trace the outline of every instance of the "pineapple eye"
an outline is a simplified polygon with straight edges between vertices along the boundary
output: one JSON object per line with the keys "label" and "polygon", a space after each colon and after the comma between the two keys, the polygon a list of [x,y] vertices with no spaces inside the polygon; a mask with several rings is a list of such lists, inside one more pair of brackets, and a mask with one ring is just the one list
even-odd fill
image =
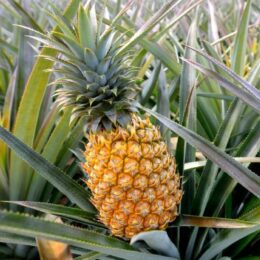
{"label": "pineapple eye", "polygon": [[128,174],[124,173],[120,174],[119,173],[118,180],[118,185],[124,189],[127,189],[131,187],[133,182],[133,178]]}
{"label": "pineapple eye", "polygon": [[149,188],[145,190],[143,197],[143,199],[149,201],[150,203],[154,201],[153,200],[156,198],[156,194],[154,189],[153,188]]}
{"label": "pineapple eye", "polygon": [[117,155],[118,156],[122,158],[126,156],[127,154],[127,144],[125,142],[121,141],[115,141],[117,142],[113,142],[112,145],[111,154]]}
{"label": "pineapple eye", "polygon": [[115,236],[120,237],[124,237],[124,228],[123,227],[118,229],[114,228],[112,230],[112,234]]}
{"label": "pineapple eye", "polygon": [[137,228],[142,228],[143,226],[143,218],[139,215],[135,214],[131,214],[128,219],[128,224],[130,227]]}
{"label": "pineapple eye", "polygon": [[118,186],[115,186],[111,188],[111,195],[115,200],[119,201],[124,199],[126,195],[123,189]]}
{"label": "pineapple eye", "polygon": [[136,234],[140,232],[141,232],[142,229],[141,229],[137,227],[127,226],[125,229],[125,235],[127,238],[131,238],[132,237]]}
{"label": "pineapple eye", "polygon": [[153,165],[151,161],[147,159],[142,159],[140,162],[139,172],[142,174],[146,174],[144,175],[148,176],[152,173],[153,169]]}
{"label": "pineapple eye", "polygon": [[135,206],[136,205],[132,202],[128,200],[124,201],[121,201],[119,205],[119,209],[123,211],[128,215],[132,213],[133,213]]}
{"label": "pineapple eye", "polygon": [[149,177],[149,186],[152,187],[158,186],[160,182],[160,178],[158,174],[156,173],[152,173]]}
{"label": "pineapple eye", "polygon": [[142,152],[141,147],[139,143],[135,141],[129,141],[128,144],[128,148],[127,153],[129,157],[134,159],[139,160],[141,158],[142,154]]}
{"label": "pineapple eye", "polygon": [[115,185],[117,180],[117,174],[114,172],[110,170],[108,170],[104,172],[103,177],[104,182],[110,183],[109,184],[110,186]]}
{"label": "pineapple eye", "polygon": [[100,194],[104,194],[108,193],[109,189],[110,191],[110,187],[109,183],[105,182],[99,182],[96,187],[94,191],[94,192],[98,194],[102,193]]}
{"label": "pineapple eye", "polygon": [[175,185],[178,184],[173,180],[168,180],[167,182],[167,186],[170,194],[175,194],[177,190],[178,186],[179,185]]}
{"label": "pineapple eye", "polygon": [[127,193],[127,199],[131,201],[136,202],[140,200],[142,196],[142,192],[140,190],[136,189],[130,189]]}
{"label": "pineapple eye", "polygon": [[170,195],[166,197],[165,200],[165,209],[170,211],[174,210],[174,209],[176,206],[176,201],[174,196]]}
{"label": "pineapple eye", "polygon": [[135,212],[140,215],[144,217],[150,213],[150,204],[148,202],[144,201],[141,201],[137,203],[135,208]]}
{"label": "pineapple eye", "polygon": [[163,210],[164,212],[164,202],[161,200],[156,200],[152,203],[151,208],[151,212],[155,213],[159,215],[162,214]]}
{"label": "pineapple eye", "polygon": [[143,157],[147,159],[152,159],[154,157],[154,153],[153,146],[152,144],[143,143],[141,144]]}
{"label": "pineapple eye", "polygon": [[113,215],[113,220],[114,220],[121,225],[124,225],[122,226],[126,225],[127,221],[127,216],[123,211],[117,210],[116,210]]}
{"label": "pineapple eye", "polygon": [[161,185],[157,187],[156,192],[156,197],[159,198],[165,198],[168,194],[169,193],[168,188],[166,185]]}
{"label": "pineapple eye", "polygon": [[131,174],[133,176],[138,173],[139,169],[139,164],[136,160],[126,157],[124,161],[124,172],[127,173]]}
{"label": "pineapple eye", "polygon": [[166,168],[167,169],[171,163],[171,159],[169,155],[167,153],[163,156],[162,161],[163,168]]}
{"label": "pineapple eye", "polygon": [[114,203],[109,203],[106,201],[105,200],[102,204],[101,209],[104,211],[109,212],[115,210],[116,206],[116,204]]}
{"label": "pineapple eye", "polygon": [[167,227],[168,222],[172,221],[173,217],[173,214],[171,212],[167,211],[164,211],[166,212],[162,212],[164,213],[160,215],[159,222],[160,228],[163,229]]}
{"label": "pineapple eye", "polygon": [[160,173],[162,169],[162,160],[158,159],[160,158],[155,157],[153,160],[153,171],[156,172]]}
{"label": "pineapple eye", "polygon": [[112,170],[116,173],[118,173],[122,172],[123,166],[123,161],[119,156],[111,155],[110,160],[108,164],[108,168]]}
{"label": "pineapple eye", "polygon": [[137,175],[134,180],[134,184],[133,182],[135,188],[142,190],[144,190],[148,185],[148,180],[146,176],[144,175],[140,175],[142,174],[138,175]]}
{"label": "pineapple eye", "polygon": [[147,229],[154,229],[158,228],[159,224],[159,217],[155,214],[149,214],[149,215],[145,217],[144,224],[144,228]]}
{"label": "pineapple eye", "polygon": [[153,141],[153,137],[154,133],[152,132],[155,132],[151,129],[147,128],[145,130],[145,135],[143,139],[142,138],[142,142],[146,142],[149,143]]}

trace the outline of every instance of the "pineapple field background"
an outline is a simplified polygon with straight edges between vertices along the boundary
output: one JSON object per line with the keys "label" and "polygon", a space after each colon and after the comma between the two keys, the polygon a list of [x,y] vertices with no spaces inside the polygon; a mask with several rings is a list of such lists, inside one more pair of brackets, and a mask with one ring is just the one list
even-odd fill
{"label": "pineapple field background", "polygon": [[[259,4],[257,0],[217,1],[213,0],[145,1],[108,0],[104,1],[25,1],[0,0],[0,259],[231,259],[260,259],[260,201],[259,153],[260,141],[260,85]],[[146,164],[140,162],[137,169],[145,169],[147,177],[131,183],[125,174],[122,180],[125,188],[142,187],[149,183],[156,194],[152,204],[157,213],[144,203],[141,210],[151,212],[149,221],[137,214],[133,221],[117,215],[117,221],[105,223],[108,216],[107,211],[101,212],[98,205],[103,201],[102,193],[96,191],[92,176],[99,172],[96,168],[102,166],[102,162],[91,166],[92,143],[101,136],[99,126],[108,140],[110,131],[124,130],[132,122],[133,130],[140,129],[147,133],[152,129],[162,136],[142,144],[143,157],[147,157]],[[160,149],[167,146],[156,166],[159,170],[169,165],[168,171],[158,170],[157,177],[161,180],[154,189],[154,173],[148,173],[148,165],[154,165],[153,157],[158,140],[163,143]],[[92,73],[84,75],[88,82],[98,83],[85,88],[83,93],[87,98],[70,99],[83,90],[76,84],[83,84],[79,68],[86,65],[97,71],[101,78],[95,78]],[[114,64],[109,60],[109,68],[113,68],[115,84],[110,82],[110,89],[100,87],[103,72],[108,79],[107,59],[95,65],[95,54],[99,61],[107,53],[114,58]],[[120,103],[115,114],[99,106],[103,100],[103,94],[112,96],[109,104]],[[160,225],[160,218],[166,216],[158,211],[161,206],[173,215]],[[88,110],[87,119],[84,101],[93,106]],[[91,130],[95,133],[92,139],[87,135]],[[124,209],[130,204],[123,198]],[[133,98],[131,93],[137,91],[137,96]],[[101,184],[101,177],[96,178],[97,183]],[[110,175],[106,174],[102,178],[110,179]],[[129,228],[123,234],[122,227]],[[164,164],[164,159],[172,163]],[[168,195],[163,195],[167,187]],[[122,144],[118,150],[124,150]]]}

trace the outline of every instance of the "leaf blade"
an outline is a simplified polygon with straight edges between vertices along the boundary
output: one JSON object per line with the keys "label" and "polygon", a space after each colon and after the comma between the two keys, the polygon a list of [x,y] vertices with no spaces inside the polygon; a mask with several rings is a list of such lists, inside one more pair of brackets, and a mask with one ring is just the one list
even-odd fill
{"label": "leaf blade", "polygon": [[58,168],[50,163],[45,159],[41,156],[35,152],[29,147],[27,146],[17,138],[7,131],[0,126],[0,138],[12,149],[25,161],[40,174],[51,183],[64,194],[73,202],[74,202],[80,207],[87,210],[94,211],[93,207],[90,203],[88,199],[89,195],[86,190],[63,172]]}
{"label": "leaf blade", "polygon": [[[251,192],[258,197],[260,197],[260,177],[259,177],[251,171],[247,169],[237,162],[230,156],[226,154],[222,151],[200,136],[193,132],[180,125],[153,111],[147,108],[145,108],[139,104],[137,104],[137,108],[138,107],[152,115],[157,118],[160,122],[164,123],[167,127],[179,135],[196,148],[205,154],[211,160],[217,164],[224,171],[228,173],[231,177],[235,179],[243,186]],[[241,176],[244,179],[241,182]]]}

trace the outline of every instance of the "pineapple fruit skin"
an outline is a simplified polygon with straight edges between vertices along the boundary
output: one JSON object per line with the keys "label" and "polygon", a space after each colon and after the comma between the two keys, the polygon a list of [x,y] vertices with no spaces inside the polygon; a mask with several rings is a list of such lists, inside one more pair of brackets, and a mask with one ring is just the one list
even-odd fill
{"label": "pineapple fruit skin", "polygon": [[83,166],[88,175],[86,182],[92,193],[92,202],[99,212],[99,220],[110,229],[113,235],[124,238],[130,238],[140,232],[159,229],[165,229],[169,222],[173,221],[177,215],[177,206],[180,202],[182,196],[182,192],[180,188],[180,178],[176,171],[176,166],[174,158],[170,155],[157,127],[151,124],[148,118],[144,120],[137,115],[133,113],[131,123],[126,128],[118,127],[110,131],[101,130],[97,132],[88,134],[88,138],[89,142],[86,146],[85,154],[86,162]]}

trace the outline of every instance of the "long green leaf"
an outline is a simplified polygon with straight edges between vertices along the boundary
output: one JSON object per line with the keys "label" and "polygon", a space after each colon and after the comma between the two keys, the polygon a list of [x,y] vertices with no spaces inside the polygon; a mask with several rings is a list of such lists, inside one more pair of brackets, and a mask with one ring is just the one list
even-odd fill
{"label": "long green leaf", "polygon": [[[12,112],[15,106],[15,95],[17,91],[17,86],[18,70],[17,66],[16,66],[10,79],[7,91],[6,92],[3,106],[2,111],[2,116],[0,116],[0,121],[3,121],[0,123],[5,129],[9,130],[11,127],[13,119],[13,114]],[[0,141],[0,193],[0,197],[4,198],[5,196],[7,199],[9,190],[8,180],[7,165],[6,165],[8,157],[8,150],[7,145]]]}
{"label": "long green leaf", "polygon": [[162,19],[174,8],[183,0],[178,0],[177,2],[173,1],[171,1],[162,6],[161,9],[156,12],[142,27],[130,38],[128,42],[119,49],[118,54],[121,54],[127,50],[135,44],[147,34],[158,22]]}
{"label": "long green leaf", "polygon": [[186,141],[199,150],[212,161],[218,165],[222,170],[226,172],[243,186],[258,197],[260,197],[260,177],[255,174],[254,173],[237,162],[230,156],[222,151],[206,140],[197,134],[184,127],[153,111],[147,108],[142,107],[139,103],[137,106],[148,113],[152,115],[174,132],[179,135],[186,140]]}
{"label": "long green leaf", "polygon": [[45,159],[41,156],[35,152],[29,147],[27,146],[17,138],[7,131],[0,126],[0,137],[9,147],[15,151],[20,158],[28,163],[34,170],[51,183],[59,190],[68,197],[71,201],[75,203],[80,207],[88,211],[93,212],[93,207],[88,199],[89,195],[85,189],[68,176],[58,168],[50,163]]}
{"label": "long green leaf", "polygon": [[89,12],[89,8],[88,6],[86,10],[82,7],[84,6],[80,6],[78,17],[79,35],[80,41],[83,47],[86,48],[94,49],[95,47],[95,32],[92,30],[96,30],[95,29],[92,23]]}
{"label": "long green leaf", "polygon": [[96,214],[78,208],[65,206],[57,204],[47,203],[43,202],[23,201],[4,201],[7,203],[11,203],[23,206],[32,209],[42,212],[55,215],[61,216],[77,220],[83,222],[97,225],[102,226],[102,225],[94,221]]}
{"label": "long green leaf", "polygon": [[200,227],[215,228],[236,229],[254,227],[260,224],[260,220],[258,220],[258,223],[253,221],[247,221],[239,219],[218,218],[216,217],[207,217],[187,215],[183,214],[171,225],[174,226],[195,226]]}
{"label": "long green leaf", "polygon": [[[19,235],[15,233],[4,232],[0,231],[0,242],[4,243],[8,243],[10,247],[10,244],[14,244],[21,245],[32,246],[36,247],[36,243],[35,238],[30,237],[21,235]],[[85,254],[88,250],[72,246],[71,249],[72,253],[74,253],[78,255],[81,254]],[[13,250],[11,250],[11,251],[13,255]]]}
{"label": "long green leaf", "polygon": [[23,245],[36,246],[35,239],[26,236],[15,234],[15,233],[13,234],[8,232],[4,232],[0,231],[0,242],[5,243],[14,243],[18,245],[20,244]]}
{"label": "long green leaf", "polygon": [[[198,168],[205,166],[207,161],[193,161],[195,162],[185,163],[184,167],[184,171],[186,171]],[[258,157],[233,157],[235,160],[241,163],[260,163],[260,158]]]}
{"label": "long green leaf", "polygon": [[[27,236],[19,235],[15,233],[14,234],[0,231],[0,242],[4,243],[8,243],[10,247],[10,244],[23,245],[36,247],[36,245],[35,238],[32,238]],[[71,249],[72,253],[74,253],[78,255],[81,254],[86,254],[87,251],[90,251],[88,250],[72,246]],[[13,250],[10,250],[12,253],[13,255]]]}
{"label": "long green leaf", "polygon": [[211,259],[219,253],[221,253],[225,248],[239,240],[259,230],[260,230],[260,225],[255,227],[241,230],[234,230],[231,232],[227,230],[224,231],[220,233],[219,234],[215,240],[213,245],[207,250],[203,253],[203,255],[198,259],[201,260],[206,260]]}
{"label": "long green leaf", "polygon": [[225,88],[232,93],[241,100],[245,102],[247,105],[252,107],[253,108],[260,114],[260,98],[259,98],[253,94],[252,94],[245,90],[238,87],[221,76],[217,73],[202,66],[200,64],[190,60],[184,59],[182,59],[186,62],[190,64],[207,76],[217,81]]}
{"label": "long green leaf", "polygon": [[[237,182],[226,174],[222,172],[219,177],[216,181],[214,187],[212,191],[212,195],[209,200],[207,206],[205,215],[217,216],[221,210],[225,202],[232,192],[236,186]],[[254,156],[258,153],[260,146],[260,133],[258,130],[260,126],[260,120],[243,141],[239,147],[238,151],[235,152],[235,155],[244,156]],[[200,234],[198,241],[196,242],[197,248],[198,253],[202,248],[208,232],[208,229],[204,229]],[[248,163],[244,166],[249,166],[249,161]]]}
{"label": "long green leaf", "polygon": [[102,260],[102,254],[98,252],[89,252],[91,253],[84,254],[78,257],[74,258],[74,260],[86,260],[97,259],[97,257]]}
{"label": "long green leaf", "polygon": [[[193,67],[184,62],[180,79],[180,85],[179,106],[180,120],[181,124],[185,126],[189,129],[196,132],[196,125],[197,117],[196,113],[197,109],[196,100],[196,72]],[[195,177],[193,172],[183,172],[183,167],[185,162],[195,161],[195,149],[184,141],[184,140],[179,137],[177,147],[176,156],[179,166],[180,173],[186,178],[187,178],[187,182],[183,186],[184,194],[181,207],[183,213],[190,213],[191,208],[190,206],[195,195]],[[190,26],[187,41],[188,45],[194,46],[196,45],[197,31],[197,14],[194,20]],[[190,51],[187,47],[185,50],[184,57],[188,59],[195,59],[196,55]]]}
{"label": "long green leaf", "polygon": [[23,7],[17,2],[13,0],[7,0],[13,7],[22,17],[26,22],[27,24],[31,26],[35,29],[42,32],[42,29],[37,23]]}
{"label": "long green leaf", "polygon": [[245,80],[230,69],[216,59],[210,56],[204,52],[200,51],[196,49],[191,46],[187,46],[187,48],[189,48],[201,55],[205,57],[206,59],[210,61],[218,67],[222,69],[243,87],[250,93],[253,95],[255,95],[259,100],[260,98],[260,91],[247,81]]}
{"label": "long green leaf", "polygon": [[154,88],[158,79],[160,71],[161,65],[156,63],[155,68],[149,78],[142,84],[141,99],[141,104],[146,104],[148,100],[151,96]]}
{"label": "long green leaf", "polygon": [[[97,233],[97,232],[65,224],[52,222],[26,215],[3,211],[0,211],[0,231],[31,237],[38,237],[62,242],[79,247],[126,259],[135,259],[139,260],[148,259],[158,260],[158,255],[139,252],[137,251],[127,243],[112,237]],[[167,257],[160,256],[160,259],[171,259]]]}
{"label": "long green leaf", "polygon": [[[156,57],[167,67],[172,71],[177,74],[181,73],[180,72],[180,65],[177,61],[176,58],[163,48],[162,44],[161,44],[151,41],[147,38],[141,38],[139,39],[138,40],[140,45],[146,50],[150,52]],[[132,32],[126,28],[118,24],[114,24],[115,28],[119,31],[126,34],[129,37],[133,36],[133,32]],[[103,18],[103,22],[109,25],[112,24],[110,20]]]}
{"label": "long green leaf", "polygon": [[232,53],[231,62],[232,67],[233,71],[239,75],[243,75],[246,62],[246,49],[247,43],[248,27],[250,19],[251,7],[251,0],[248,0],[239,25],[239,29],[237,34],[236,35],[234,49]]}
{"label": "long green leaf", "polygon": [[[43,72],[52,67],[53,62],[40,57],[38,57],[34,65],[33,69],[26,85],[16,118],[15,125],[13,132],[15,136],[16,136],[26,144],[32,147],[34,139],[40,110],[46,88],[50,74],[49,72]],[[10,194],[10,199],[15,200],[24,199],[31,178],[31,174],[28,170],[28,168],[13,152],[11,156]],[[71,1],[65,12],[65,16],[72,18],[75,14],[80,1],[76,0],[77,1]],[[56,52],[54,50],[43,48],[40,55],[56,56]]]}
{"label": "long green leaf", "polygon": [[5,48],[10,51],[16,53],[17,53],[18,49],[14,46],[4,40],[0,38],[0,46],[1,48]]}
{"label": "long green leaf", "polygon": [[[59,155],[57,159],[57,166],[62,169],[66,166],[71,157],[72,153],[72,150],[76,149],[81,141],[84,134],[84,126],[85,122],[83,117],[80,121],[75,124],[74,128],[70,131],[70,135],[68,139],[64,142],[62,149],[59,151]],[[54,188],[51,184],[47,184],[47,187],[45,187],[44,192],[44,196],[41,201],[47,201],[51,196],[51,194]],[[63,195],[61,194],[57,194],[57,195],[56,199],[58,199]],[[78,168],[78,164],[76,167]],[[58,200],[54,200],[57,201],[59,201]]]}
{"label": "long green leaf", "polygon": [[[60,120],[57,124],[55,128],[49,138],[43,150],[42,155],[43,157],[51,163],[55,163],[60,150],[69,133],[70,129],[69,124],[71,114],[71,110],[67,109],[64,113]],[[39,175],[35,173],[33,176],[32,181],[31,179],[30,189],[27,196],[27,200],[31,200],[38,201],[40,197],[41,197],[44,190],[44,188],[46,184],[46,180],[44,179]]]}
{"label": "long green leaf", "polygon": [[[203,171],[195,199],[193,203],[193,208],[192,213],[195,214],[202,215],[204,212],[211,194],[213,194],[212,191],[219,167],[211,161],[208,161]],[[230,137],[240,117],[244,107],[242,101],[236,98],[231,104],[226,114],[224,119],[221,124],[214,139],[214,144],[224,151],[230,139]],[[250,3],[249,1],[246,9],[245,9],[242,20],[240,25],[239,30],[240,37],[236,39],[235,43],[236,49],[247,49],[247,40],[246,42],[248,24],[243,22],[245,19],[248,23],[249,18]],[[193,254],[198,256],[203,244],[197,244],[196,241],[198,230],[199,229],[195,228],[191,235],[190,240],[188,244],[189,252],[190,257]],[[241,75],[245,64],[239,64],[238,61],[236,67],[232,67],[235,73]],[[196,242],[196,253],[193,253],[193,248],[195,244]],[[236,52],[236,56],[239,56],[240,54]],[[237,62],[233,62],[233,64]],[[200,195],[203,194],[203,196]]]}
{"label": "long green leaf", "polygon": [[166,24],[166,27],[156,33],[156,34],[153,38],[157,40],[158,40],[164,35],[178,22],[190,12],[194,10],[197,6],[201,4],[204,0],[198,0],[198,1],[194,3],[187,8],[186,8],[179,14],[180,15],[176,17],[175,16],[173,20]]}
{"label": "long green leaf", "polygon": [[[255,232],[260,230],[260,224],[258,224],[258,225],[252,228],[245,229],[241,230],[224,230],[218,233],[209,244],[208,248],[199,259],[202,260],[211,259],[215,256],[220,253],[229,246],[239,240]],[[260,221],[260,207],[256,207],[256,208],[250,211],[241,217],[241,220],[254,221]]]}
{"label": "long green leaf", "polygon": [[[164,70],[163,66],[161,66],[158,82],[158,93],[157,112],[165,116],[166,117],[170,118],[170,108],[169,95],[169,91],[167,87],[166,75]],[[167,143],[170,148],[170,136],[167,128],[162,124],[160,124],[160,130],[163,137],[164,135],[164,137],[167,142]]]}

